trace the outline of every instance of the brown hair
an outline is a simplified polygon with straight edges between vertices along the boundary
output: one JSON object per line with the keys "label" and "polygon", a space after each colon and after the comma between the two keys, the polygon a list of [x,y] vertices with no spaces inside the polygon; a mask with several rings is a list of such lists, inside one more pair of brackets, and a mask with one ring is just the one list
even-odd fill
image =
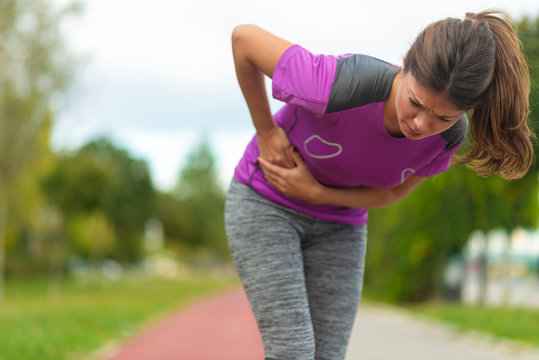
{"label": "brown hair", "polygon": [[530,138],[533,136],[528,126],[530,79],[527,65],[521,50],[521,45],[508,15],[500,11],[488,11],[476,14],[468,13],[464,20],[450,18],[431,24],[420,33],[408,52],[405,63],[404,72],[410,71],[417,81],[426,87],[443,94],[460,110],[474,110],[470,122],[470,129],[474,145],[466,155],[456,157],[455,162],[459,164],[466,163],[481,176],[488,176],[496,173],[503,178],[510,179],[521,178],[531,166],[533,155],[533,148]]}

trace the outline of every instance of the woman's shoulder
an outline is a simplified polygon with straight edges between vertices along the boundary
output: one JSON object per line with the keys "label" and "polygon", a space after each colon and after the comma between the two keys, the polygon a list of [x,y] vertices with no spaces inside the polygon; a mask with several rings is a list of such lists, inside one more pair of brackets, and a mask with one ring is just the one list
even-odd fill
{"label": "woman's shoulder", "polygon": [[400,71],[400,67],[394,65],[374,57],[362,54],[350,54],[337,58],[337,67],[334,80],[328,102],[326,113],[330,113],[344,110],[386,100],[389,97],[395,76]]}
{"label": "woman's shoulder", "polygon": [[272,89],[273,97],[277,99],[293,105],[300,105],[308,110],[321,115],[338,112],[385,100],[389,97],[396,74],[400,71],[400,67],[374,57],[362,54],[350,54],[337,56],[325,54],[315,54],[295,43],[287,49],[281,56],[276,66],[273,74]]}
{"label": "woman's shoulder", "polygon": [[460,145],[465,139],[467,131],[468,125],[468,118],[465,112],[456,122],[455,124],[446,130],[441,133],[440,134],[447,144],[445,150],[447,151],[455,147]]}

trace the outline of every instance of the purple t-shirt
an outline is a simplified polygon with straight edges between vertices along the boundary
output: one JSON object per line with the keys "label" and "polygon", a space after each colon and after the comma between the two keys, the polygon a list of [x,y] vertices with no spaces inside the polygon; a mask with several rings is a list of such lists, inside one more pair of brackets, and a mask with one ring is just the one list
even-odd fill
{"label": "purple t-shirt", "polygon": [[[420,176],[431,176],[445,171],[450,165],[451,156],[459,147],[464,139],[467,123],[465,116],[445,132],[419,140],[392,137],[387,133],[383,117],[384,101],[389,95],[394,77],[399,69],[391,64],[363,55],[332,56],[312,54],[298,45],[292,45],[280,58],[273,74],[273,97],[286,103],[274,116],[275,122],[286,131],[291,144],[296,147],[313,175],[323,184],[335,187],[363,187],[392,188],[402,183],[412,174]],[[259,194],[276,203],[302,213],[328,221],[359,225],[367,223],[367,209],[327,205],[314,205],[307,202],[284,196],[267,183],[257,163],[259,154],[256,135],[248,145],[244,154],[235,170],[235,176],[238,181],[255,189]]]}

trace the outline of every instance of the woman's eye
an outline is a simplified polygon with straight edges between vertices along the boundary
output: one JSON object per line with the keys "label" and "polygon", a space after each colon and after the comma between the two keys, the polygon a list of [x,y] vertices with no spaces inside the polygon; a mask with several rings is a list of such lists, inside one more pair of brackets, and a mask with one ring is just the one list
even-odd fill
{"label": "woman's eye", "polygon": [[420,107],[420,105],[410,98],[409,99],[410,103],[414,106],[416,107]]}

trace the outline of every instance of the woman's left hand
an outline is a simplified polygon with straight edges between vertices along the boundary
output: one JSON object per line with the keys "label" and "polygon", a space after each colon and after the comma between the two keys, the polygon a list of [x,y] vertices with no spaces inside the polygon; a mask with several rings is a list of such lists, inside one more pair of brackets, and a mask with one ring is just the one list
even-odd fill
{"label": "woman's left hand", "polygon": [[322,186],[309,170],[300,154],[290,146],[291,157],[295,163],[295,167],[289,168],[282,167],[271,163],[259,157],[258,160],[266,179],[270,185],[280,192],[287,196],[316,204],[318,200],[318,194]]}

